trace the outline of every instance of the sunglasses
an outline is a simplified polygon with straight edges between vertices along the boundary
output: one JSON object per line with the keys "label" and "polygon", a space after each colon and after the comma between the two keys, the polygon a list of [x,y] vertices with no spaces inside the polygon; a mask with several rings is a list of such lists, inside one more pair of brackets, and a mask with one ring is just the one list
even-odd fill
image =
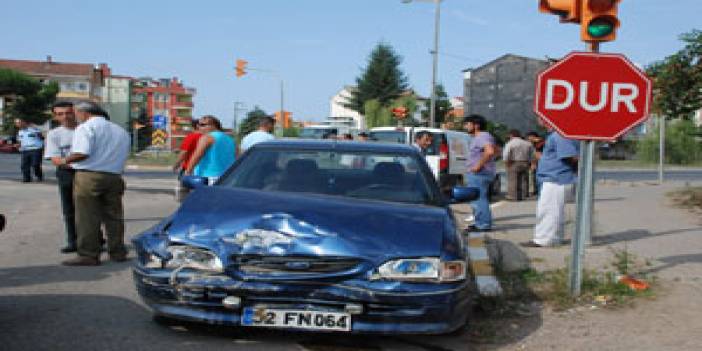
{"label": "sunglasses", "polygon": [[206,126],[211,125],[210,123],[198,123],[198,126]]}

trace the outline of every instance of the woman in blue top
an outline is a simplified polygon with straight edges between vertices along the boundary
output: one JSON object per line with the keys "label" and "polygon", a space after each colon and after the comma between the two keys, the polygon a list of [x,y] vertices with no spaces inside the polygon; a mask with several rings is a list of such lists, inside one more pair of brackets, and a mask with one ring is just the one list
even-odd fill
{"label": "woman in blue top", "polygon": [[214,184],[219,178],[235,161],[236,147],[233,138],[223,132],[221,127],[221,123],[215,116],[207,115],[200,118],[198,125],[199,129],[203,135],[199,140],[194,152],[189,162],[186,170],[186,174],[204,177],[208,178],[208,184]]}

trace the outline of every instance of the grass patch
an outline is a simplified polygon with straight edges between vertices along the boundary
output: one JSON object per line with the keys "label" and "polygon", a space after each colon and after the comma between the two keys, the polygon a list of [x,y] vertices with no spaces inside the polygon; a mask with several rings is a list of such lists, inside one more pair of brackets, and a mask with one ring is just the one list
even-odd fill
{"label": "grass patch", "polygon": [[698,211],[702,211],[702,187],[687,187],[677,191],[672,192],[668,194],[672,200],[675,205],[679,207]]}
{"label": "grass patch", "polygon": [[[642,260],[632,253],[626,247],[622,249],[612,249],[612,258],[609,264],[600,270],[591,270],[585,269],[582,276],[581,295],[577,298],[571,296],[569,285],[569,270],[565,268],[546,271],[539,271],[532,269],[511,273],[502,272],[498,269],[496,273],[503,289],[504,293],[501,297],[484,299],[480,302],[483,309],[499,315],[510,315],[521,313],[513,307],[536,301],[542,301],[557,310],[565,310],[579,306],[592,305],[607,307],[624,306],[639,297],[653,297],[656,286],[656,277],[644,274],[651,265],[650,260]],[[635,277],[649,284],[649,288],[645,290],[636,290],[619,281],[622,276]]]}
{"label": "grass patch", "polygon": [[177,154],[169,151],[159,152],[147,153],[143,152],[138,154],[131,154],[127,162],[131,165],[148,166],[172,166],[175,162],[177,158]]}

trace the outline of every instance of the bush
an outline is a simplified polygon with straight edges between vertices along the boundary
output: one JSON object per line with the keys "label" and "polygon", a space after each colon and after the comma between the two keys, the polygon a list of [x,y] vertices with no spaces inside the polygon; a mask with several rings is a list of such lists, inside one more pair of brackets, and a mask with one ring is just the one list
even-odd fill
{"label": "bush", "polygon": [[[667,123],[665,135],[665,162],[669,164],[687,165],[702,161],[702,143],[697,139],[699,131],[692,121],[686,120],[675,120]],[[637,155],[640,160],[647,162],[657,162],[659,157],[659,128],[655,128],[652,132],[638,142],[637,149]]]}

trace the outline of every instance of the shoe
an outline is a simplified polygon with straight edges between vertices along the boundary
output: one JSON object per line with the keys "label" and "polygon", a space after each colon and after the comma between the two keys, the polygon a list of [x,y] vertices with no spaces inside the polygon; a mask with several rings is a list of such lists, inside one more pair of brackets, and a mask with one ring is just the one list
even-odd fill
{"label": "shoe", "polygon": [[76,246],[73,246],[69,245],[60,249],[60,252],[64,254],[72,253],[77,251],[77,250]]}
{"label": "shoe", "polygon": [[520,246],[530,248],[540,248],[545,247],[536,243],[532,240],[529,241],[519,243]]}
{"label": "shoe", "polygon": [[471,225],[466,228],[467,231],[476,232],[490,232],[493,230],[490,228],[479,228],[474,225]]}
{"label": "shoe", "polygon": [[466,218],[465,219],[466,222],[473,222],[475,218],[473,217],[475,216],[471,215]]}
{"label": "shoe", "polygon": [[96,266],[100,265],[100,261],[97,259],[92,257],[84,256],[78,256],[71,259],[66,260],[62,261],[61,265],[70,266]]}

